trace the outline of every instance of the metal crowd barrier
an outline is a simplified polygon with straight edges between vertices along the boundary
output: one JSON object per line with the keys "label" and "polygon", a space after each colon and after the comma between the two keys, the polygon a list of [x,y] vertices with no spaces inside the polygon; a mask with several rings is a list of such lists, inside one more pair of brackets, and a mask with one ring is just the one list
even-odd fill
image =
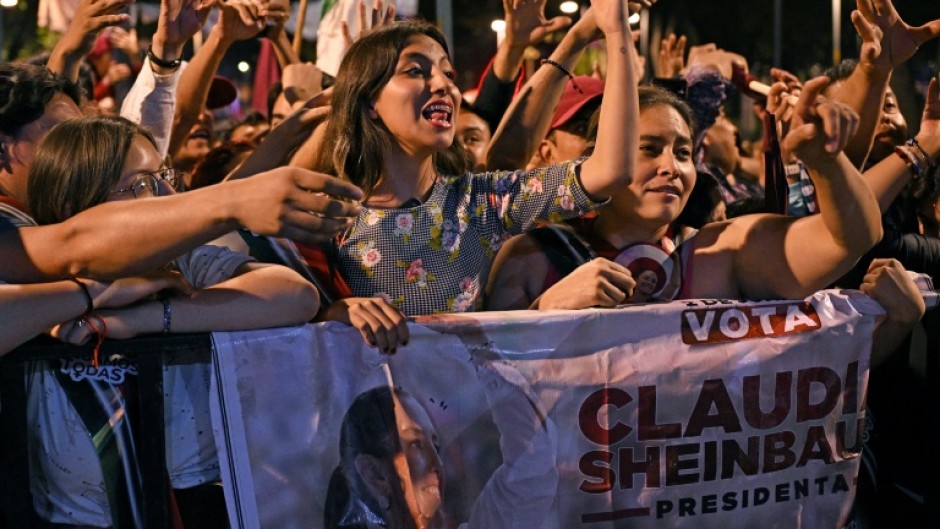
{"label": "metal crowd barrier", "polygon": [[[163,366],[176,354],[195,351],[208,351],[211,346],[210,334],[179,334],[153,336],[117,341],[105,341],[99,355],[121,354],[138,363],[139,435],[139,453],[148,455],[140,460],[142,479],[142,516],[147,529],[163,529],[171,526],[168,505],[168,482],[165,461],[164,428]],[[0,509],[4,510],[3,522],[6,529],[23,529],[32,527],[37,523],[29,487],[29,474],[25,376],[28,366],[34,361],[68,358],[90,358],[93,349],[91,345],[75,347],[44,337],[31,341],[0,359],[0,480]]]}

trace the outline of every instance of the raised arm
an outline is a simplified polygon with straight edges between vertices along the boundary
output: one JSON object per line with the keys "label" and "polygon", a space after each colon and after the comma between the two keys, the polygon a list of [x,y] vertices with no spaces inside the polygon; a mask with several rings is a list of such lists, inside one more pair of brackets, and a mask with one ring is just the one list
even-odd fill
{"label": "raised arm", "polygon": [[173,196],[102,204],[81,213],[60,224],[0,231],[0,248],[4,257],[0,261],[0,281],[29,282],[56,280],[67,276],[92,277],[112,277],[152,270],[193,248],[240,227],[245,227],[259,234],[281,236],[302,242],[315,243],[331,239],[357,216],[360,208],[352,201],[361,200],[362,192],[350,184],[328,176],[296,168],[281,168],[251,177]]}
{"label": "raised arm", "polygon": [[[581,182],[588,194],[598,198],[608,197],[617,190],[629,184],[633,175],[636,156],[639,150],[638,127],[639,114],[638,99],[638,81],[635,66],[637,60],[636,51],[627,19],[629,14],[626,4],[620,0],[593,0],[592,5],[598,26],[606,36],[607,66],[606,84],[601,106],[598,130],[594,153],[581,167]],[[653,2],[643,1],[648,7]]]}
{"label": "raised arm", "polygon": [[863,166],[874,139],[874,133],[881,116],[885,92],[894,68],[908,60],[922,44],[940,35],[940,19],[918,27],[911,27],[900,18],[891,0],[857,0],[858,10],[851,14],[852,21],[863,42],[857,67],[853,72],[831,96],[835,100],[848,106],[860,115],[858,131],[846,146],[845,153],[857,167]]}
{"label": "raised arm", "polygon": [[806,164],[815,183],[821,214],[795,220],[775,215],[755,215],[734,220],[725,227],[723,247],[732,249],[731,281],[736,282],[738,294],[748,299],[777,298],[802,298],[827,285],[846,272],[881,236],[880,214],[872,192],[842,150],[857,129],[857,115],[845,106],[819,97],[820,93],[829,82],[827,77],[813,79],[807,83],[795,110],[791,130],[785,141],[790,149]]}
{"label": "raised arm", "polygon": [[[528,80],[507,110],[493,136],[486,154],[486,168],[491,169],[515,169],[524,168],[547,133],[552,119],[552,112],[547,110],[557,105],[568,79],[560,68],[547,64],[538,69]],[[571,28],[551,55],[549,60],[562,66],[569,71],[573,70],[581,55],[588,45],[600,36],[593,9],[589,9],[575,25]]]}
{"label": "raised arm", "polygon": [[[179,77],[179,68],[163,66],[148,58],[122,105],[121,112],[122,116],[140,125],[152,133],[161,156],[167,156],[176,104],[176,93]],[[205,2],[205,6],[191,0],[162,0],[157,26],[152,42],[151,52],[158,60],[172,63],[181,57],[183,46],[203,26],[212,7],[212,2]]]}
{"label": "raised arm", "polygon": [[288,0],[273,0],[269,2],[269,18],[275,23],[265,31],[265,35],[271,43],[279,64],[282,69],[291,64],[295,64],[300,62],[300,58],[294,50],[291,42],[287,35],[284,26],[290,15],[290,6]]}
{"label": "raised arm", "polygon": [[544,8],[547,0],[537,0],[530,2],[523,0],[503,0],[503,4],[506,27],[505,38],[497,50],[493,63],[493,72],[497,79],[503,82],[511,82],[516,79],[522,66],[525,49],[529,46],[541,42],[547,34],[564,28],[571,24],[571,18],[560,16],[546,21],[544,14]]}
{"label": "raised arm", "polygon": [[[878,201],[881,212],[885,212],[898,195],[910,181],[915,173],[908,164],[898,155],[890,155],[864,173],[865,179]],[[936,164],[940,157],[940,80],[935,76],[928,85],[927,98],[921,121],[921,127],[915,138],[917,146],[903,147],[920,160],[926,154],[930,159],[930,163]]]}
{"label": "raised arm", "polygon": [[129,0],[81,0],[76,9],[75,14],[65,34],[60,38],[50,55],[47,64],[49,70],[74,82],[78,80],[79,67],[84,56],[90,53],[99,33],[106,27],[128,22],[130,18],[128,14],[121,12],[133,1]]}
{"label": "raised arm", "polygon": [[177,102],[169,148],[170,157],[175,156],[185,142],[204,107],[213,78],[226,52],[235,41],[249,38],[258,34],[264,28],[264,19],[263,12],[256,0],[231,0],[220,5],[221,12],[219,22],[212,29],[204,44],[194,56],[181,75],[177,96]]}

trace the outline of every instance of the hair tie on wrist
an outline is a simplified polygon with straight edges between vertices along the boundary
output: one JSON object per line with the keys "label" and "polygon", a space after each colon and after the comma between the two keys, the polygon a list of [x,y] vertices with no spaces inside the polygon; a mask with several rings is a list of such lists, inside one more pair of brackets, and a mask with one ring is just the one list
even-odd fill
{"label": "hair tie on wrist", "polygon": [[93,299],[86,285],[75,277],[70,277],[67,279],[73,282],[79,286],[84,297],[86,302],[86,309],[83,315],[87,315],[93,312],[94,308]]}
{"label": "hair tie on wrist", "polygon": [[548,64],[558,69],[566,75],[570,80],[575,90],[580,94],[584,94],[583,90],[579,87],[575,81],[575,77],[571,71],[563,65],[558,62],[551,59],[542,59],[540,64]]}

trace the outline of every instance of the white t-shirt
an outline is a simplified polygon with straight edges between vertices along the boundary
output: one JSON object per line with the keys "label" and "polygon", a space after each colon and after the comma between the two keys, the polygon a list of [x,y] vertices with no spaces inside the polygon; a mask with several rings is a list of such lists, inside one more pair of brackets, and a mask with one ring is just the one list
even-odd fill
{"label": "white t-shirt", "polygon": [[[90,434],[47,363],[38,361],[27,376],[27,408],[30,442],[31,490],[37,514],[43,519],[55,523],[101,527],[111,527],[111,516],[101,468]],[[166,463],[173,488],[187,488],[220,479],[218,458],[213,437],[209,405],[209,366],[203,363],[180,365],[168,365],[164,371]],[[176,260],[175,265],[194,288],[205,288],[229,279],[238,267],[253,259],[224,247],[207,245],[198,248]],[[122,358],[100,358],[99,370],[95,370],[88,361],[74,359],[53,367],[77,380],[92,379],[102,382],[95,385],[103,406],[107,406],[114,389],[110,384],[122,382],[125,376],[137,376],[137,367]],[[125,447],[134,440],[118,429],[117,441]],[[147,456],[138,452],[138,458]]]}

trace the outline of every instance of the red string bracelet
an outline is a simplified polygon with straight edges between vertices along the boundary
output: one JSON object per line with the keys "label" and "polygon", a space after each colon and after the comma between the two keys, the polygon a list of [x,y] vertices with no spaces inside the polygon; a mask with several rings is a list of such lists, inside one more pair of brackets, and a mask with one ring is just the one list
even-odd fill
{"label": "red string bracelet", "polygon": [[[105,320],[100,315],[91,313],[85,318],[87,323],[95,332],[97,336],[97,342],[93,349],[92,362],[93,367],[97,369],[99,366],[99,355],[100,349],[107,334],[107,326]],[[93,320],[97,320],[100,324],[100,328],[95,324]]]}

